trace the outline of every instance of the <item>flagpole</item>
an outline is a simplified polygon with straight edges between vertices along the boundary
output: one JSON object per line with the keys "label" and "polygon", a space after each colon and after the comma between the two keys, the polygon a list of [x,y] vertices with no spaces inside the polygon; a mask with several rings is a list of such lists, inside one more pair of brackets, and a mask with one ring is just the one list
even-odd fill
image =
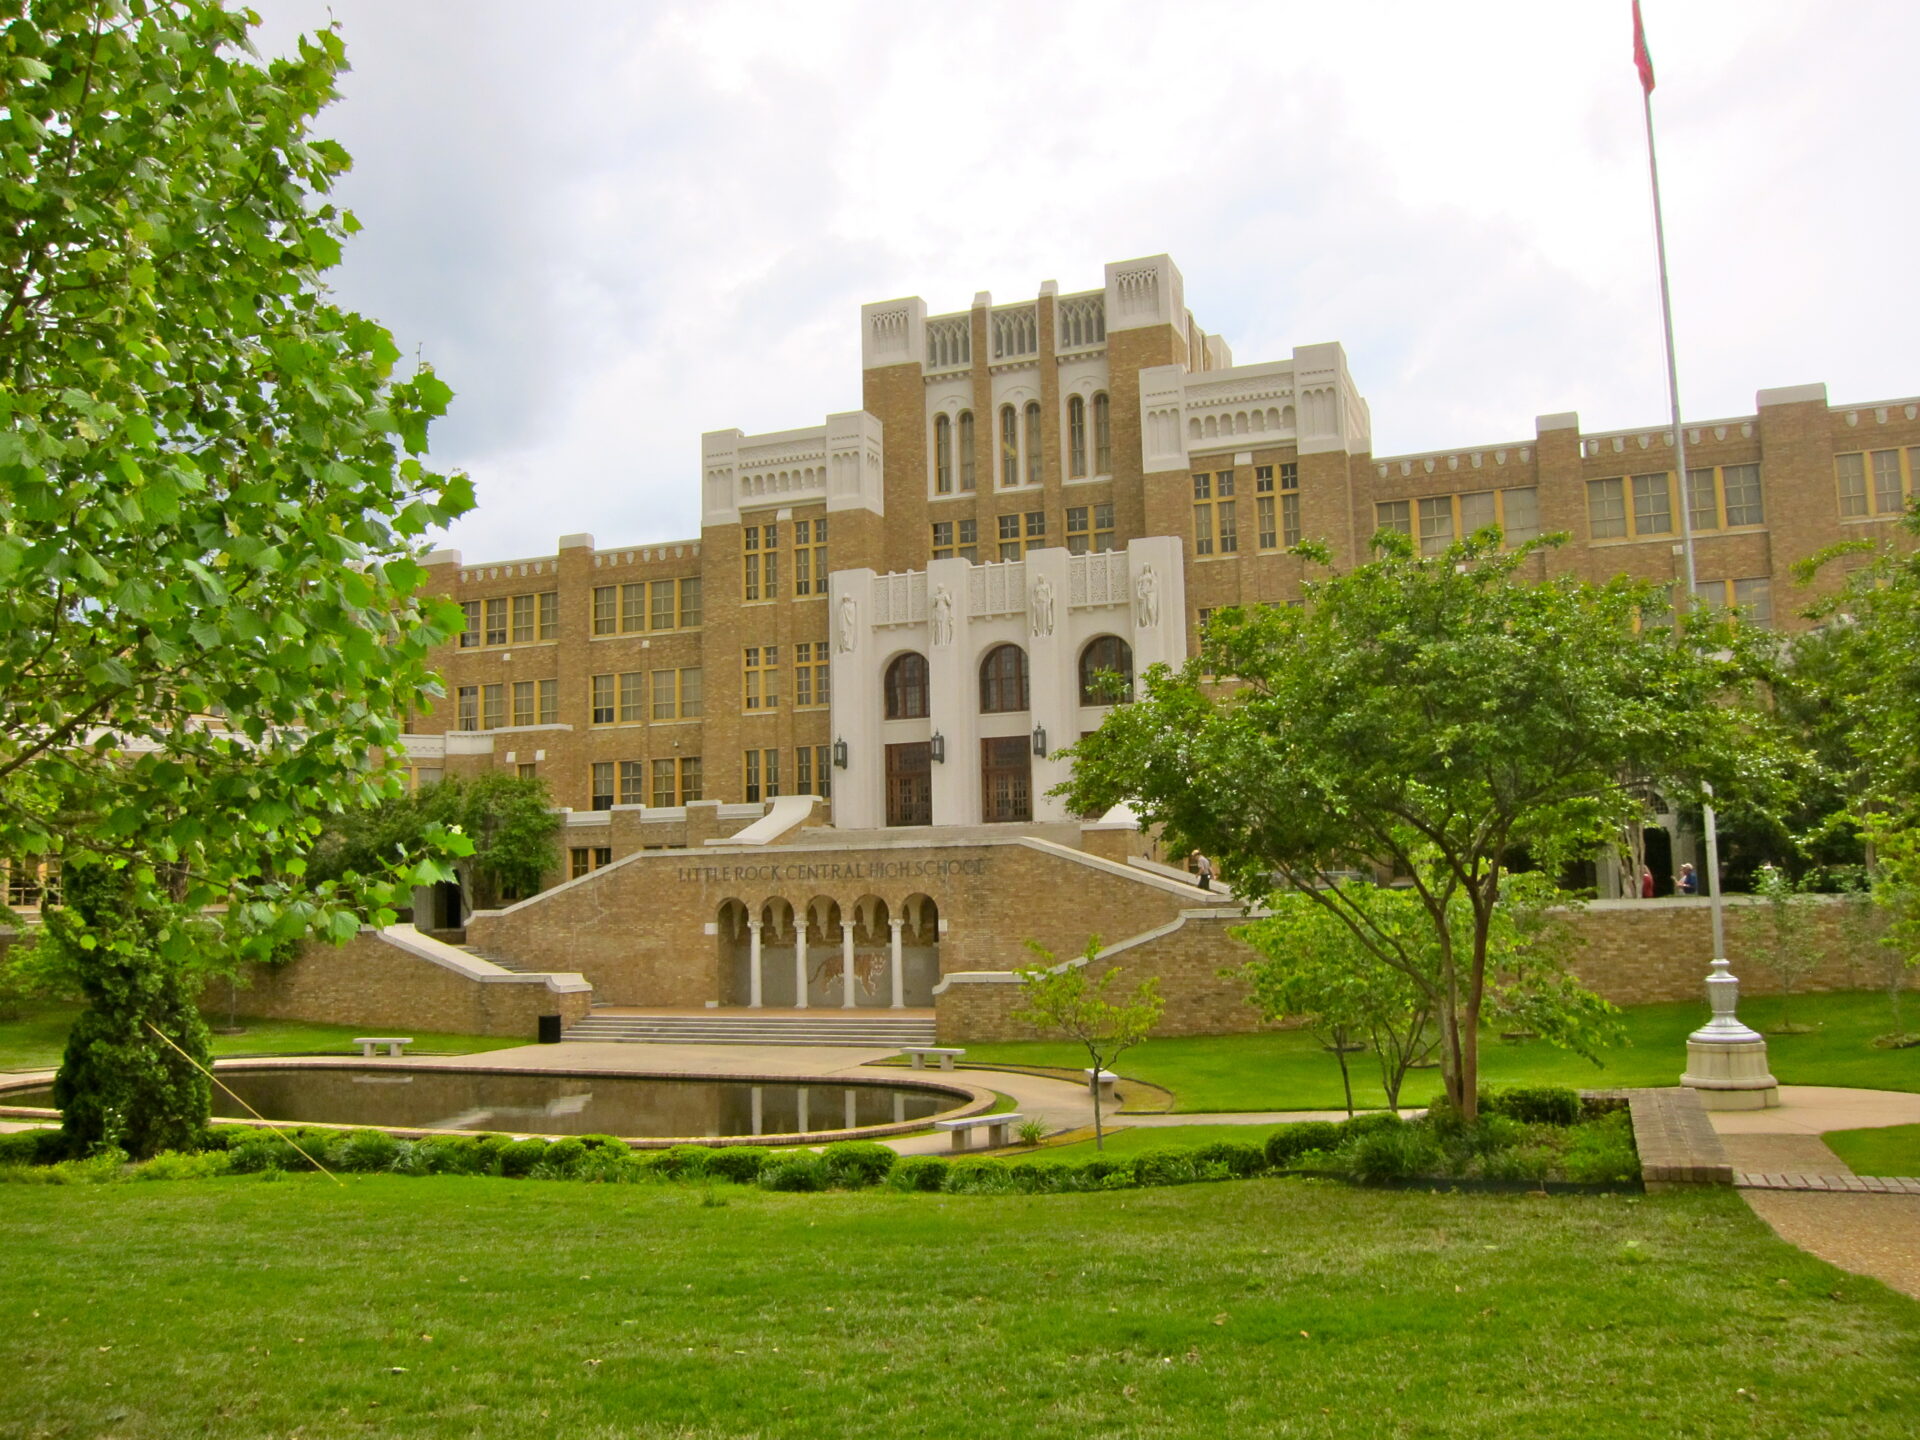
{"label": "flagpole", "polygon": [[[1685,615],[1698,600],[1689,475],[1686,458],[1686,439],[1682,424],[1662,208],[1651,105],[1650,69],[1643,80],[1643,104],[1652,195],[1672,430],[1677,471],[1685,584],[1684,608],[1676,606],[1677,613]],[[1725,958],[1723,897],[1720,882],[1716,819],[1709,786],[1707,802],[1703,806],[1707,878],[1714,958]]]}

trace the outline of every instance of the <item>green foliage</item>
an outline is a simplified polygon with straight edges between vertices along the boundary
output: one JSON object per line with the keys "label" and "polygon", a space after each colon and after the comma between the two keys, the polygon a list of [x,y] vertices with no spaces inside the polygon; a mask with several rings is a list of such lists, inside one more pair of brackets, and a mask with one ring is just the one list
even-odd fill
{"label": "green foliage", "polygon": [[1480,1098],[1480,1113],[1507,1117],[1523,1123],[1568,1126],[1579,1123],[1584,1112],[1580,1095],[1571,1088],[1556,1086],[1514,1086],[1495,1089],[1483,1089]]}
{"label": "green foliage", "polygon": [[1194,1152],[1196,1163],[1204,1169],[1216,1166],[1224,1166],[1228,1173],[1237,1178],[1247,1178],[1261,1173],[1268,1166],[1262,1147],[1251,1143],[1236,1141],[1215,1141],[1196,1148]]}
{"label": "green foliage", "polygon": [[[1059,792],[1081,814],[1126,802],[1175,849],[1212,855],[1238,895],[1261,901],[1277,886],[1307,895],[1428,998],[1440,1027],[1442,1071],[1449,1095],[1469,1113],[1477,1095],[1479,1029],[1497,967],[1499,902],[1512,882],[1507,857],[1524,851],[1549,872],[1564,858],[1598,845],[1644,811],[1648,778],[1683,798],[1710,781],[1720,796],[1764,808],[1782,793],[1783,747],[1765,719],[1739,703],[1762,666],[1747,638],[1697,613],[1676,631],[1635,626],[1639,614],[1665,607],[1657,588],[1620,579],[1596,587],[1563,575],[1529,583],[1516,574],[1547,541],[1503,553],[1495,536],[1478,535],[1430,558],[1415,556],[1404,537],[1383,532],[1369,563],[1306,585],[1303,605],[1215,612],[1202,651],[1181,670],[1149,669],[1142,700],[1112,709],[1099,730],[1072,747],[1074,776]],[[1428,918],[1421,944],[1375,928],[1352,887],[1326,887],[1331,872],[1370,872],[1382,865],[1407,878]],[[1578,1038],[1606,1015],[1545,956],[1527,979],[1527,1008],[1566,1016],[1565,1037]]]}
{"label": "green foliage", "polygon": [[758,1184],[768,1190],[788,1192],[814,1192],[827,1188],[828,1181],[825,1167],[820,1158],[808,1151],[780,1153],[761,1169]]}
{"label": "green foliage", "polygon": [[1337,1165],[1355,1179],[1365,1183],[1404,1179],[1441,1173],[1441,1150],[1432,1132],[1424,1127],[1399,1124],[1373,1127],[1352,1133],[1336,1152]]}
{"label": "green foliage", "polygon": [[[1062,1033],[1083,1047],[1096,1074],[1111,1067],[1122,1053],[1147,1038],[1163,1010],[1156,977],[1141,982],[1130,999],[1119,1003],[1108,998],[1120,970],[1109,966],[1093,981],[1089,974],[1102,946],[1098,935],[1090,936],[1081,958],[1058,964],[1051,952],[1029,939],[1027,946],[1044,964],[1018,971],[1023,1001],[1010,1015],[1015,1021]],[[1101,1091],[1093,1087],[1096,1149],[1104,1143]]]}
{"label": "green foliage", "polygon": [[1798,881],[1781,867],[1763,863],[1754,874],[1753,891],[1767,902],[1767,923],[1750,957],[1771,973],[1779,987],[1782,1003],[1782,1028],[1792,1030],[1788,1009],[1794,987],[1815,972],[1823,955],[1814,942],[1815,925],[1806,881]]}
{"label": "green foliage", "polygon": [[1342,1127],[1332,1122],[1309,1121],[1281,1125],[1269,1134],[1264,1145],[1264,1157],[1268,1166],[1276,1170],[1288,1168],[1301,1155],[1308,1152],[1331,1150],[1338,1144],[1342,1135]]}
{"label": "green foliage", "polygon": [[1629,1115],[1625,1110],[1619,1110],[1582,1125],[1574,1133],[1561,1163],[1567,1180],[1589,1184],[1628,1184],[1640,1178],[1640,1167]]}
{"label": "green foliage", "polygon": [[71,1149],[66,1135],[59,1129],[48,1128],[0,1134],[0,1166],[31,1165],[49,1165],[71,1157]]}
{"label": "green foliage", "polygon": [[321,1158],[331,1169],[350,1172],[377,1172],[391,1169],[398,1158],[400,1150],[399,1142],[382,1130],[364,1129],[346,1132],[331,1144]]}
{"label": "green foliage", "polygon": [[752,1184],[771,1158],[772,1152],[761,1146],[728,1146],[713,1149],[708,1160],[708,1173],[722,1177],[739,1184]]}
{"label": "green foliage", "polygon": [[688,1145],[677,1145],[652,1152],[645,1157],[646,1167],[671,1180],[699,1178],[710,1170],[716,1152],[706,1146]]}
{"label": "green foliage", "polygon": [[821,1155],[827,1183],[837,1188],[857,1189],[882,1183],[899,1158],[889,1147],[873,1141],[843,1141],[827,1145]]}
{"label": "green foliage", "polygon": [[544,1162],[550,1144],[545,1139],[529,1139],[513,1142],[500,1149],[498,1156],[500,1174],[509,1178],[523,1178],[529,1176],[537,1166]]}
{"label": "green foliage", "polygon": [[229,1173],[232,1167],[232,1157],[219,1149],[192,1153],[165,1151],[132,1169],[130,1178],[145,1181],[191,1180],[211,1178]]}
{"label": "green foliage", "polygon": [[1133,1157],[1131,1169],[1133,1181],[1142,1186],[1170,1185],[1189,1183],[1201,1178],[1201,1171],[1196,1158],[1198,1152],[1186,1148],[1164,1147],[1141,1152]]}
{"label": "green foliage", "polygon": [[891,1188],[912,1192],[936,1192],[943,1189],[949,1162],[937,1156],[905,1156],[893,1168],[889,1176]]}
{"label": "green foliage", "polygon": [[947,1194],[990,1195],[1011,1193],[1015,1188],[1011,1167],[997,1161],[981,1158],[955,1160],[945,1168],[942,1189]]}

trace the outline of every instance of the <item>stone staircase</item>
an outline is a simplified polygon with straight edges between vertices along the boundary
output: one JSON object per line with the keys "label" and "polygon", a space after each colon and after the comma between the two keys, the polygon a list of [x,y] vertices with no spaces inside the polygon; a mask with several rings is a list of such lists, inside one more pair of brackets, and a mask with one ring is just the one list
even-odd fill
{"label": "stone staircase", "polygon": [[470,944],[460,943],[457,948],[479,959],[505,970],[520,974],[539,974],[548,972],[522,964],[509,958],[482,951]]}
{"label": "stone staircase", "polygon": [[741,1009],[717,1010],[708,1014],[646,1014],[612,1009],[591,1013],[564,1032],[567,1041],[647,1043],[891,1047],[935,1044],[935,1020],[930,1016],[895,1016],[883,1011],[835,1011],[767,1013]]}

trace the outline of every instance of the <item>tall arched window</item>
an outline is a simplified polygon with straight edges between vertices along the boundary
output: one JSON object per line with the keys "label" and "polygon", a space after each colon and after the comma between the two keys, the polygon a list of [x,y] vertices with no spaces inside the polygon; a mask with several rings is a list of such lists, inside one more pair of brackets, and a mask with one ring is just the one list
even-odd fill
{"label": "tall arched window", "polygon": [[970,492],[976,489],[974,418],[970,410],[961,412],[957,427],[959,453],[959,475],[961,492]]}
{"label": "tall arched window", "polygon": [[1011,404],[1002,406],[1000,414],[1001,484],[1002,488],[1013,488],[1019,485],[1018,418],[1015,408]]}
{"label": "tall arched window", "polygon": [[1026,711],[1029,707],[1027,655],[1018,645],[1003,644],[990,651],[982,661],[980,672],[981,712],[989,714]]}
{"label": "tall arched window", "polygon": [[1101,706],[1128,702],[1132,697],[1133,666],[1130,646],[1118,637],[1109,635],[1096,638],[1083,649],[1079,663],[1079,698],[1082,705]]}
{"label": "tall arched window", "polygon": [[1087,422],[1085,398],[1075,395],[1070,397],[1068,404],[1069,470],[1070,478],[1081,478],[1087,476]]}
{"label": "tall arched window", "polygon": [[926,718],[929,713],[929,672],[927,660],[918,653],[909,652],[899,656],[887,668],[884,678],[885,719],[892,720]]}
{"label": "tall arched window", "polygon": [[1094,438],[1094,474],[1112,474],[1112,458],[1110,408],[1109,397],[1104,391],[1093,396]]}
{"label": "tall arched window", "polygon": [[1042,439],[1041,408],[1038,402],[1029,402],[1025,410],[1026,426],[1026,484],[1038,486],[1042,483]]}
{"label": "tall arched window", "polygon": [[950,418],[943,413],[936,417],[934,426],[935,470],[935,488],[937,494],[951,494],[953,489],[952,444],[952,424]]}

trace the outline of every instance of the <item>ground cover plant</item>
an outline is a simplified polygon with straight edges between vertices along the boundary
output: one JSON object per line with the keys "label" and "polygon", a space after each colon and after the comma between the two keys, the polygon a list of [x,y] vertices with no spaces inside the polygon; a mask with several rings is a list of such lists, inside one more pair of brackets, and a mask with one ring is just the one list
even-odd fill
{"label": "ground cover plant", "polygon": [[[247,1018],[240,1016],[243,1034],[212,1034],[211,1050],[214,1057],[323,1053],[330,1054],[355,1054],[352,1038],[375,1032],[364,1025],[337,1025],[312,1022]],[[70,1002],[21,1001],[19,1019],[0,1022],[0,1071],[46,1069],[58,1065],[69,1031],[82,1007]],[[410,1034],[416,1039],[411,1053],[453,1055],[479,1052],[531,1043],[528,1039],[460,1035],[409,1029],[396,1032]]]}
{"label": "ground cover plant", "polygon": [[[1920,1305],[1784,1246],[1730,1193],[1544,1198],[1363,1190],[1309,1180],[1041,1197],[786,1193],[749,1187],[632,1187],[428,1177],[297,1177],[9,1190],[9,1283],[0,1289],[0,1433],[170,1437],[369,1433],[407,1437],[804,1435],[966,1437],[1579,1436],[1586,1440],[1731,1433],[1796,1440],[1907,1435],[1920,1400]],[[112,1269],[114,1304],[99,1304],[102,1267]]]}
{"label": "ground cover plant", "polygon": [[1856,1174],[1876,1176],[1920,1176],[1920,1124],[1829,1132],[1820,1137]]}
{"label": "ground cover plant", "polygon": [[[1224,1036],[1151,1038],[1129,1053],[1122,1072],[1173,1091],[1179,1112],[1334,1110],[1344,1107],[1337,1059],[1305,1030]],[[1630,1007],[1619,1015],[1625,1042],[1600,1051],[1601,1067],[1542,1042],[1505,1043],[1495,1031],[1482,1035],[1481,1071],[1487,1085],[1554,1084],[1588,1088],[1674,1085],[1685,1064],[1685,1036],[1708,1018],[1704,1003],[1688,1002]],[[1797,1021],[1817,1027],[1808,1033],[1768,1037],[1772,1071],[1783,1083],[1920,1091],[1920,1049],[1882,1050],[1871,1043],[1887,1029],[1887,999],[1877,991],[1796,995],[1792,1010]],[[1068,1045],[1038,1042],[969,1042],[968,1061],[1066,1067],[1076,1059]],[[1416,1070],[1407,1078],[1402,1104],[1422,1107],[1440,1092],[1436,1071]],[[1748,997],[1741,1000],[1741,1017],[1758,1028],[1769,1029],[1780,1013],[1775,997]],[[1369,1109],[1386,1104],[1376,1077],[1353,1068],[1355,1103]]]}

